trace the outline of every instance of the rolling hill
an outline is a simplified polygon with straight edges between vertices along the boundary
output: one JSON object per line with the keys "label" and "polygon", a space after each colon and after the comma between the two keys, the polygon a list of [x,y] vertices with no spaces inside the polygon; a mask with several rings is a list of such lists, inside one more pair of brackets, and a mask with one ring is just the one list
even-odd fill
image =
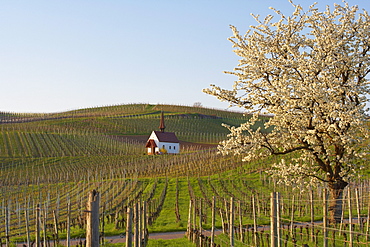
{"label": "rolling hill", "polygon": [[[26,240],[26,223],[20,212],[30,212],[31,235],[35,236],[36,214],[41,209],[44,218],[45,238],[55,239],[55,229],[59,229],[61,239],[66,237],[66,224],[69,211],[72,222],[72,236],[80,237],[85,235],[85,205],[87,201],[87,193],[93,189],[101,193],[101,221],[105,223],[101,230],[104,234],[119,235],[124,233],[127,208],[146,201],[148,207],[147,218],[151,223],[148,228],[149,232],[185,230],[188,222],[189,200],[197,203],[193,211],[202,214],[204,228],[210,228],[212,197],[217,198],[217,227],[221,229],[228,220],[227,213],[230,197],[234,198],[238,208],[236,215],[240,225],[247,229],[246,238],[248,243],[252,243],[252,215],[258,214],[258,224],[269,224],[270,192],[280,191],[284,200],[281,214],[285,219],[294,217],[299,221],[309,221],[306,214],[311,211],[310,202],[314,207],[316,220],[322,220],[322,188],[311,190],[314,202],[310,195],[277,183],[264,172],[272,164],[280,161],[280,157],[271,157],[248,163],[242,162],[239,156],[218,156],[215,146],[226,137],[229,131],[220,124],[238,125],[246,121],[250,116],[236,112],[196,107],[169,105],[130,104],[76,110],[58,113],[42,114],[26,114],[0,113],[0,208],[0,219],[0,240],[9,237],[13,243]],[[183,145],[180,155],[162,155],[150,156],[145,154],[144,144],[152,130],[158,130],[161,111],[165,114],[166,131],[175,132]],[[270,119],[266,116],[261,116],[255,127],[261,127]],[[229,246],[224,234],[216,242],[224,246]],[[370,200],[364,193],[362,200],[364,205],[370,205]],[[258,240],[268,239],[268,234],[261,232]],[[369,169],[361,173],[367,178]],[[286,236],[292,234],[284,229]],[[4,237],[7,228],[10,232]],[[71,209],[67,209],[67,204],[71,205]],[[55,217],[60,223],[55,224]],[[299,241],[301,245],[306,238]]]}

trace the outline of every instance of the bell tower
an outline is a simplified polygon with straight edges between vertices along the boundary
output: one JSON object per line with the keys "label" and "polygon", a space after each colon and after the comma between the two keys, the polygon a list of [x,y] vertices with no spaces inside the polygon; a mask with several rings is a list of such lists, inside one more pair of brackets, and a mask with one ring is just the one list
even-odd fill
{"label": "bell tower", "polygon": [[164,115],[162,110],[161,113],[160,124],[159,128],[163,134],[165,128],[164,119]]}

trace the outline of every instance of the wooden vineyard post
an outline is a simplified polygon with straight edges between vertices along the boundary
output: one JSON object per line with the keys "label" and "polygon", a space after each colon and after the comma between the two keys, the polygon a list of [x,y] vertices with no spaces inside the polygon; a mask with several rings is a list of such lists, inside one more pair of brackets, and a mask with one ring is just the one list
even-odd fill
{"label": "wooden vineyard post", "polygon": [[5,227],[6,247],[9,247],[10,246],[9,237],[9,210],[8,206],[6,207],[5,208]]}
{"label": "wooden vineyard post", "polygon": [[132,229],[133,217],[132,208],[127,208],[127,216],[126,233],[126,247],[132,247]]}
{"label": "wooden vineyard post", "polygon": [[230,199],[230,211],[229,226],[230,242],[230,246],[233,247],[234,245],[234,200],[232,196]]}
{"label": "wooden vineyard post", "polygon": [[30,246],[30,236],[29,221],[29,215],[28,208],[30,207],[27,207],[25,211],[25,215],[26,227],[27,243],[27,246]]}
{"label": "wooden vineyard post", "polygon": [[199,202],[199,246],[202,246],[202,200],[200,197]]}
{"label": "wooden vineyard post", "polygon": [[189,203],[188,217],[187,232],[187,236],[189,241],[191,239],[192,229],[191,223],[192,225],[191,219],[192,205],[192,201],[190,198]]}
{"label": "wooden vineyard post", "polygon": [[215,216],[216,212],[215,214],[216,208],[216,200],[214,195],[212,198],[212,220],[211,237],[211,245],[209,246],[213,246],[214,244],[215,227]]}
{"label": "wooden vineyard post", "polygon": [[349,238],[350,244],[349,242],[349,247],[353,247],[353,233],[352,216],[352,209],[351,196],[351,192],[349,187],[348,189],[348,205],[349,221]]}
{"label": "wooden vineyard post", "polygon": [[[369,238],[370,230],[369,232],[370,228],[369,230],[370,224],[370,204],[369,200],[370,200],[369,198],[367,202],[368,204],[367,216],[366,225],[366,242],[369,242]],[[369,193],[369,197],[370,199],[370,195]]]}
{"label": "wooden vineyard post", "polygon": [[89,194],[86,214],[87,212],[86,219],[87,219],[86,224],[86,247],[98,247],[99,245],[99,233],[100,235],[99,228],[99,209],[100,197],[99,192],[98,192],[94,190],[89,193]]}
{"label": "wooden vineyard post", "polygon": [[346,204],[347,194],[343,192],[343,197],[342,202],[343,200],[342,210],[340,224],[339,229],[340,235],[343,235],[342,228],[343,230],[344,220],[344,216],[345,218],[344,214],[346,209]]}
{"label": "wooden vineyard post", "polygon": [[328,245],[328,241],[327,224],[327,208],[328,210],[327,203],[328,198],[327,195],[327,191],[328,190],[324,189],[323,194],[323,247],[327,247]]}
{"label": "wooden vineyard post", "polygon": [[43,222],[43,246],[46,247],[47,247],[47,226],[46,221],[47,223],[47,218],[48,210],[46,202],[44,207]]}
{"label": "wooden vineyard post", "polygon": [[54,227],[55,235],[56,243],[59,244],[59,240],[58,225],[58,220],[56,210],[53,210],[54,223]]}
{"label": "wooden vineyard post", "polygon": [[67,247],[70,247],[70,227],[71,221],[70,223],[71,219],[71,207],[70,198],[68,198],[67,209],[67,240],[66,238],[67,243]]}
{"label": "wooden vineyard post", "polygon": [[101,217],[101,233],[99,237],[99,240],[102,245],[104,244],[104,237],[105,221],[105,213],[106,203],[103,207]]}
{"label": "wooden vineyard post", "polygon": [[357,187],[355,191],[356,201],[356,205],[358,218],[358,222],[360,231],[362,231],[363,228],[361,215],[361,211],[359,191]]}
{"label": "wooden vineyard post", "polygon": [[147,231],[147,202],[145,201],[143,201],[143,205],[142,218],[142,232],[143,242],[143,246],[146,246],[147,244],[147,240],[148,236]]}
{"label": "wooden vineyard post", "polygon": [[138,242],[137,246],[140,247],[141,247],[142,237],[142,208],[141,201],[139,201],[138,204],[138,211],[137,220],[138,238]]}
{"label": "wooden vineyard post", "polygon": [[194,197],[193,206],[193,226],[192,237],[194,244],[196,241],[196,227],[197,223],[196,222],[196,200]]}
{"label": "wooden vineyard post", "polygon": [[277,244],[278,239],[277,238],[277,217],[276,198],[276,193],[274,192],[271,193],[270,206],[270,217],[271,239],[270,238],[271,243],[270,245],[271,247],[275,247],[279,246]]}
{"label": "wooden vineyard post", "polygon": [[[226,220],[227,224],[230,225],[230,221],[229,217],[230,215],[229,212],[228,214],[229,210],[228,204],[226,199],[224,199],[224,205]],[[228,230],[230,230],[229,228]]]}
{"label": "wooden vineyard post", "polygon": [[280,210],[281,206],[279,205],[281,204],[280,199],[280,193],[278,192],[276,192],[276,218],[277,224],[276,222],[277,228],[277,246],[280,247],[281,247],[281,240],[280,242],[281,236],[281,223],[280,214],[281,216]]}
{"label": "wooden vineyard post", "polygon": [[41,247],[40,244],[40,206],[41,205],[37,204],[36,213],[36,226],[35,233],[36,231],[35,239],[36,247]]}
{"label": "wooden vineyard post", "polygon": [[134,247],[139,247],[139,230],[138,228],[139,220],[138,213],[139,215],[138,203],[135,203],[134,208],[133,225],[134,223]]}
{"label": "wooden vineyard post", "polygon": [[221,206],[219,209],[220,213],[222,228],[223,235],[224,234],[226,234],[225,225],[224,221],[224,217]]}
{"label": "wooden vineyard post", "polygon": [[294,203],[295,199],[294,194],[292,198],[291,214],[291,218],[290,227],[289,226],[290,230],[291,238],[295,238],[294,231]]}
{"label": "wooden vineyard post", "polygon": [[312,188],[311,187],[310,194],[310,204],[311,220],[311,240],[313,243],[314,239],[314,193]]}
{"label": "wooden vineyard post", "polygon": [[240,233],[239,237],[241,242],[243,242],[244,241],[243,236],[243,219],[241,205],[241,201],[239,200],[238,206],[239,222],[239,235]]}
{"label": "wooden vineyard post", "polygon": [[257,221],[256,212],[255,197],[253,193],[252,199],[253,221],[253,233],[254,245],[257,246]]}

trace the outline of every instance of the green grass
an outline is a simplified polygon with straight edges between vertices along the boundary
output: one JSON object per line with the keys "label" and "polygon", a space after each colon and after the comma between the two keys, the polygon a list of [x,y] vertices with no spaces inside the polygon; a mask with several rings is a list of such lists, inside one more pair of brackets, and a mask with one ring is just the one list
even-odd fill
{"label": "green grass", "polygon": [[152,226],[149,226],[148,228],[150,232],[162,232],[181,231],[186,230],[187,224],[187,215],[184,213],[187,212],[189,201],[189,196],[184,187],[185,183],[184,179],[180,179],[180,186],[179,205],[181,209],[182,216],[181,221],[177,222],[175,211],[176,195],[175,197],[176,191],[176,179],[172,177],[169,181],[166,198],[160,215]]}

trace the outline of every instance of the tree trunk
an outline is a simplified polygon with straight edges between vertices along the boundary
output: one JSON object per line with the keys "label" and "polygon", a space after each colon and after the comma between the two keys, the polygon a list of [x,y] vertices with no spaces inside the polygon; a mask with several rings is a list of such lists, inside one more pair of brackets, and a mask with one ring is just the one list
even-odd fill
{"label": "tree trunk", "polygon": [[329,217],[329,221],[331,224],[340,223],[341,219],[342,210],[343,202],[343,194],[344,188],[349,184],[342,179],[338,179],[338,180],[331,182],[328,183],[330,195],[329,208],[328,206]]}

